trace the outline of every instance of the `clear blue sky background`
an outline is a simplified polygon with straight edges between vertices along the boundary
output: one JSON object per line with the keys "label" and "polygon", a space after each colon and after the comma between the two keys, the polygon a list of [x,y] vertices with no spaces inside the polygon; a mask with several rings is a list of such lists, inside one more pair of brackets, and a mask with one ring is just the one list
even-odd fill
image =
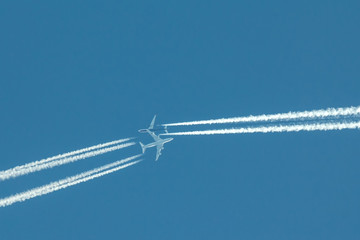
{"label": "clear blue sky background", "polygon": [[[135,136],[143,142],[151,142],[149,136],[137,134],[137,129],[147,126],[155,112],[160,123],[227,117],[359,105],[360,69],[359,1],[150,1],[1,1],[0,6],[0,147],[1,151],[0,170],[57,154],[120,138]],[[148,151],[142,163],[113,174],[48,195],[0,209],[0,239],[360,239],[360,164],[359,131],[346,130],[339,132],[328,132],[178,137],[166,146],[158,162],[154,162],[155,150]],[[137,146],[68,165],[0,183],[0,198],[5,196],[72,175],[140,152]]]}

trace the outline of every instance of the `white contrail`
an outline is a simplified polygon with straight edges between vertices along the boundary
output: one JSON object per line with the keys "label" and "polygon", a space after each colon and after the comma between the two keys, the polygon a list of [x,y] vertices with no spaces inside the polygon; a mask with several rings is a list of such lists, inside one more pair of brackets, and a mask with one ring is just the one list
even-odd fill
{"label": "white contrail", "polygon": [[[79,154],[81,153],[90,151],[106,147],[108,146],[117,144],[131,140],[133,138],[125,138],[127,139],[122,139],[109,142],[100,144],[93,146],[77,150],[62,154],[60,154],[55,156],[40,160],[29,163],[23,165],[17,166],[8,170],[16,170],[31,167],[49,162],[55,160]],[[0,173],[1,175],[1,171]]]}
{"label": "white contrail", "polygon": [[305,120],[325,118],[332,117],[340,117],[356,115],[360,115],[360,107],[350,107],[346,108],[330,108],[321,110],[317,110],[300,112],[292,112],[275,114],[252,116],[253,115],[243,117],[225,118],[211,120],[207,120],[184,122],[164,124],[162,126],[183,126],[194,125],[217,124],[233,123],[256,122],[276,121],[291,120]]}
{"label": "white contrail", "polygon": [[114,147],[103,148],[98,150],[92,151],[78,155],[73,156],[59,159],[60,160],[55,160],[41,164],[36,165],[18,169],[14,168],[3,171],[0,172],[0,180],[5,180],[11,178],[28,174],[33,172],[42,171],[40,170],[51,168],[65,164],[92,157],[109,152],[124,148],[131,146],[135,144],[135,142],[129,142],[131,143],[127,143],[113,146]]}
{"label": "white contrail", "polygon": [[287,125],[283,125],[264,127],[266,126],[254,127],[241,128],[223,129],[212,130],[194,131],[182,132],[168,133],[160,134],[163,135],[203,135],[226,134],[233,134],[256,133],[266,133],[287,132],[310,131],[325,131],[332,130],[355,129],[360,129],[360,121],[356,122],[340,123],[321,123],[309,124]]}
{"label": "white contrail", "polygon": [[56,191],[84,182],[97,178],[130,166],[136,164],[142,160],[139,160],[125,164],[124,163],[128,162],[142,155],[137,155],[121,160],[117,161],[89,171],[81,173],[77,175],[70,177],[39,187],[31,189],[27,191],[23,192],[1,199],[0,200],[0,207],[3,207],[11,205],[16,202],[20,202]]}

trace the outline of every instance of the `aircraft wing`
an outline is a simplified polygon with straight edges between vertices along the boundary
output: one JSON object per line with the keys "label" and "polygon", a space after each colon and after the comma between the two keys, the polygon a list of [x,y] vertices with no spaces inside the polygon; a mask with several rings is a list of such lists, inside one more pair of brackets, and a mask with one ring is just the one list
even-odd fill
{"label": "aircraft wing", "polygon": [[157,149],[155,162],[156,161],[157,161],[159,157],[161,154],[161,152],[163,148],[163,144],[159,145],[157,145]]}

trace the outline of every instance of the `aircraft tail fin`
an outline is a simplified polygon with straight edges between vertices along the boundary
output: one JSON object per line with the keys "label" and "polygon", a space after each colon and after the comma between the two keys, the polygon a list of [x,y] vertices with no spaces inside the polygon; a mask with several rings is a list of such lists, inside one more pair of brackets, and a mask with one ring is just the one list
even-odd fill
{"label": "aircraft tail fin", "polygon": [[142,149],[142,153],[145,153],[146,148],[145,147],[143,143],[139,142],[140,145]]}

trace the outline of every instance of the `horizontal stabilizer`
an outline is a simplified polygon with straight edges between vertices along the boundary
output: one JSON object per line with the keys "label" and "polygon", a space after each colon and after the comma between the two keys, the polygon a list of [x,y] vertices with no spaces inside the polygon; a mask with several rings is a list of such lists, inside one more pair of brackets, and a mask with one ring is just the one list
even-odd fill
{"label": "horizontal stabilizer", "polygon": [[142,149],[142,153],[145,153],[146,148],[145,147],[143,143],[139,142],[140,145]]}
{"label": "horizontal stabilizer", "polygon": [[156,117],[156,116],[155,114],[148,129],[150,130],[154,129],[154,125]]}

